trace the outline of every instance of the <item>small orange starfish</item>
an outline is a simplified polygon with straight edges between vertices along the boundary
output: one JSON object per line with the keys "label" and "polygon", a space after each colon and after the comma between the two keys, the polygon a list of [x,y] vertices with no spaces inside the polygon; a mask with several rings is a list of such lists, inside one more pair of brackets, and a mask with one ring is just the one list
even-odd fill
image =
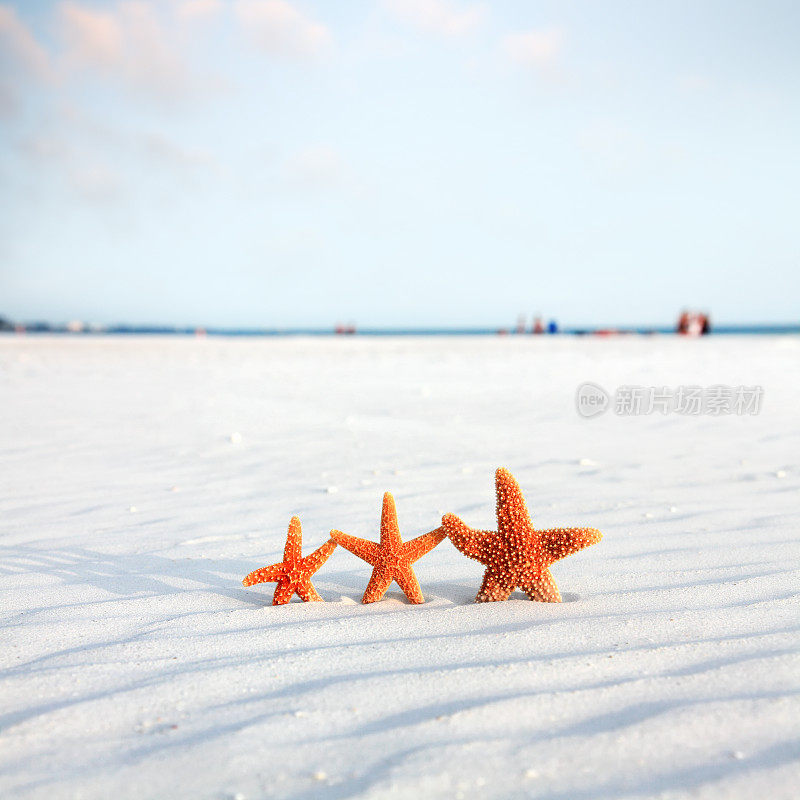
{"label": "small orange starfish", "polygon": [[445,538],[446,534],[439,528],[403,543],[400,535],[394,499],[390,492],[385,492],[383,500],[379,543],[355,537],[336,530],[331,531],[331,539],[374,567],[373,572],[362,599],[362,603],[372,603],[382,598],[393,580],[397,582],[411,603],[419,604],[424,602],[422,591],[411,565],[431,550]]}
{"label": "small orange starfish", "polygon": [[561,596],[548,567],[555,561],[601,540],[602,534],[594,528],[557,528],[537,531],[532,527],[529,514],[518,483],[508,470],[499,467],[496,472],[496,509],[498,528],[497,532],[471,529],[452,513],[442,517],[442,526],[456,548],[465,555],[486,565],[487,569],[475,602],[505,601],[518,586],[533,600],[548,602],[561,602]]}
{"label": "small orange starfish", "polygon": [[245,587],[264,582],[278,582],[273,598],[273,605],[287,604],[295,592],[305,601],[322,601],[322,597],[316,591],[311,581],[311,577],[325,562],[336,547],[336,543],[330,540],[306,557],[302,557],[302,532],[300,520],[296,515],[290,520],[284,552],[284,558],[282,562],[256,570],[245,577],[242,582]]}

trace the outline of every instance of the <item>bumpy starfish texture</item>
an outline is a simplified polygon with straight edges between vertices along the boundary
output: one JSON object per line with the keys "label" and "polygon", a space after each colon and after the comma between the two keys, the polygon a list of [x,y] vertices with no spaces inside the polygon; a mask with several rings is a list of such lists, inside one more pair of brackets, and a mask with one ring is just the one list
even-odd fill
{"label": "bumpy starfish texture", "polygon": [[465,555],[484,564],[487,568],[475,602],[505,601],[518,586],[533,600],[547,602],[561,602],[561,595],[548,568],[552,563],[601,540],[602,534],[594,528],[558,528],[543,530],[534,530],[519,484],[507,469],[501,468],[496,470],[497,531],[473,530],[454,515],[448,514],[442,518],[442,527],[456,548]]}
{"label": "bumpy starfish texture", "polygon": [[249,586],[264,582],[278,582],[273,598],[273,605],[287,604],[296,592],[303,601],[322,601],[322,597],[316,591],[311,581],[311,577],[325,562],[336,547],[336,543],[330,540],[306,557],[302,557],[302,530],[299,518],[295,515],[290,522],[282,562],[256,570],[247,575],[243,580],[243,586]]}
{"label": "bumpy starfish texture", "polygon": [[445,539],[445,533],[440,528],[422,535],[404,543],[401,538],[393,496],[388,492],[384,494],[379,543],[355,537],[336,530],[331,531],[331,539],[374,567],[362,600],[365,604],[377,601],[383,597],[392,581],[396,581],[411,603],[419,604],[424,602],[422,591],[411,565]]}

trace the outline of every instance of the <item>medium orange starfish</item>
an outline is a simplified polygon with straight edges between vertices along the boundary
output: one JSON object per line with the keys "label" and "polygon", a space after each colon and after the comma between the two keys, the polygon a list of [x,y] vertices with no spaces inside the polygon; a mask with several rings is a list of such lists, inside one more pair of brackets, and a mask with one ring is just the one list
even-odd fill
{"label": "medium orange starfish", "polygon": [[497,531],[473,530],[454,515],[448,514],[442,518],[442,526],[456,548],[465,555],[486,565],[487,569],[475,602],[505,601],[518,586],[533,600],[548,602],[561,602],[561,596],[548,567],[557,560],[600,541],[603,535],[594,528],[560,528],[536,530],[532,527],[529,514],[518,483],[508,470],[501,468],[496,470]]}
{"label": "medium orange starfish", "polygon": [[311,581],[311,577],[325,562],[336,547],[336,543],[330,540],[306,557],[302,557],[302,532],[300,520],[297,516],[293,516],[290,522],[282,562],[256,570],[243,578],[243,586],[249,586],[264,582],[278,582],[273,598],[273,605],[287,604],[295,592],[305,601],[322,601],[322,597],[316,591]]}
{"label": "medium orange starfish", "polygon": [[362,603],[372,603],[382,598],[393,580],[397,582],[411,603],[419,604],[424,602],[423,594],[412,567],[413,563],[426,554],[443,540],[446,535],[440,527],[403,544],[399,530],[395,503],[392,494],[386,491],[383,500],[379,543],[355,537],[336,530],[331,531],[331,539],[374,567],[373,572],[362,599]]}

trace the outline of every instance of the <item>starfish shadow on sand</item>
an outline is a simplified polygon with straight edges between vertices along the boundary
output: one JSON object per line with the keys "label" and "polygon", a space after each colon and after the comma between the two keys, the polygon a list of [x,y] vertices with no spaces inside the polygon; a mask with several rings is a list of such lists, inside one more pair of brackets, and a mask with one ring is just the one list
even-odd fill
{"label": "starfish shadow on sand", "polygon": [[[0,548],[0,575],[6,575],[32,572],[57,578],[67,585],[87,585],[102,589],[114,596],[171,595],[194,589],[205,590],[252,605],[262,606],[261,600],[241,587],[240,576],[247,561],[243,559],[215,559],[213,569],[206,559],[188,558],[170,558],[156,553],[128,553],[112,554],[81,547],[44,548],[19,545]],[[81,605],[105,602],[105,600],[84,600]]]}

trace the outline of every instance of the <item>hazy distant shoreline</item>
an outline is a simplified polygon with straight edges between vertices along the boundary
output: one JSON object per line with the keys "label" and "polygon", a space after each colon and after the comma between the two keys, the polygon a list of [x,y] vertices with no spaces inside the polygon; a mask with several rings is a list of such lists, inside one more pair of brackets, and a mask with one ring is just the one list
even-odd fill
{"label": "hazy distant shoreline", "polygon": [[[366,328],[346,333],[340,333],[328,328],[277,328],[273,329],[136,326],[89,327],[76,331],[65,326],[32,323],[25,325],[24,330],[7,329],[0,331],[0,335],[49,334],[77,336],[144,335],[190,336],[201,335],[224,337],[339,336],[464,336],[495,336],[500,335],[519,336],[586,335],[675,335],[674,327],[565,328],[556,334],[533,334],[529,332],[521,333],[499,328],[480,327],[474,328]],[[718,325],[713,328],[712,335],[775,335],[800,334],[800,324],[771,324],[767,325]]]}

